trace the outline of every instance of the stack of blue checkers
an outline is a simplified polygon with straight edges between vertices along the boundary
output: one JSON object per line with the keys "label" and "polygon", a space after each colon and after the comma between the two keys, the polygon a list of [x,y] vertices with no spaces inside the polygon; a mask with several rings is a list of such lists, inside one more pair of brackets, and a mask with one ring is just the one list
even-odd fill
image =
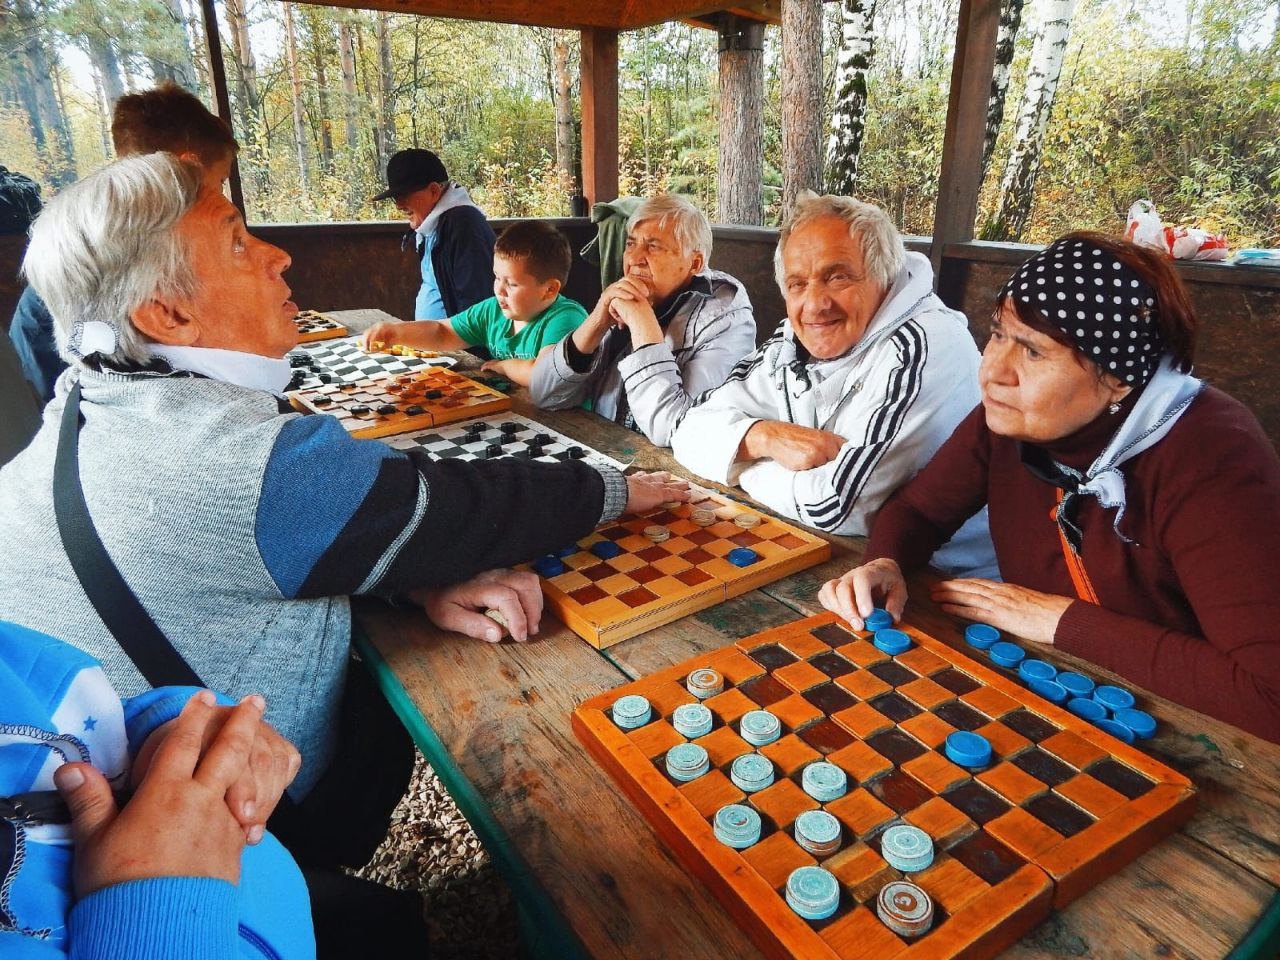
{"label": "stack of blue checkers", "polygon": [[886,828],[881,837],[881,856],[893,868],[904,873],[918,872],[927,868],[933,863],[934,857],[933,841],[926,832],[914,826],[902,824]]}
{"label": "stack of blue checkers", "polygon": [[872,613],[864,620],[864,626],[867,631],[874,633],[878,631],[892,627],[893,623],[893,618],[886,610],[879,608],[873,608]]}
{"label": "stack of blue checkers", "polygon": [[751,846],[760,839],[762,824],[759,814],[751,807],[741,804],[731,804],[721,808],[714,816],[713,827],[714,836],[722,843],[734,849],[744,849]]}

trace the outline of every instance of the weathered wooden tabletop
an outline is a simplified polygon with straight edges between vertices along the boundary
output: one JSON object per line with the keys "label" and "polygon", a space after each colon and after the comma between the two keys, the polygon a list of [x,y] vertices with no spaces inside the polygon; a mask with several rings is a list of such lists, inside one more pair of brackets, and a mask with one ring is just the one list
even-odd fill
{"label": "weathered wooden tabletop", "polygon": [[[402,719],[488,848],[521,905],[533,948],[548,956],[738,958],[760,955],[705,887],[688,875],[570,733],[570,712],[578,702],[692,655],[819,611],[815,596],[820,583],[858,562],[863,541],[834,537],[830,562],[600,652],[586,644],[548,615],[536,641],[494,646],[437,630],[421,614],[366,600],[355,604],[358,640]],[[1045,922],[1004,955],[1011,958],[1177,957],[1198,960],[1275,957],[1280,931],[1280,748],[1147,693],[1141,698],[1160,723],[1148,751],[1195,781],[1200,809],[1184,829]],[[684,473],[669,455],[638,436],[582,411],[537,412],[517,393],[514,409],[636,467]],[[906,617],[912,624],[953,645],[963,646],[957,622],[930,605],[924,583],[914,583]],[[1070,656],[1038,647],[1035,654],[1067,668],[1080,665]],[[1089,663],[1090,675],[1109,676]]]}

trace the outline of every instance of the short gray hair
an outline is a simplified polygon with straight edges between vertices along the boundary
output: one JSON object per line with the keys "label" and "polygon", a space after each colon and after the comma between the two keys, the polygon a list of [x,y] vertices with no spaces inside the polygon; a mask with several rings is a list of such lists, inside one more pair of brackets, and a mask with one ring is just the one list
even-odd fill
{"label": "short gray hair", "polygon": [[785,291],[782,255],[790,234],[801,225],[822,217],[837,217],[848,225],[850,235],[860,243],[867,278],[886,291],[892,286],[904,262],[905,248],[900,234],[886,213],[879,207],[850,197],[834,195],[820,195],[803,189],[781,229],[774,257],[775,277],[778,286]]}
{"label": "short gray hair", "polygon": [[59,351],[72,364],[83,361],[79,335],[85,324],[97,321],[115,330],[115,352],[102,355],[106,361],[146,363],[150,355],[144,339],[133,325],[129,314],[152,298],[175,299],[193,296],[196,286],[187,248],[175,228],[196,201],[202,178],[198,167],[164,152],[124,158],[104,167],[64,189],[47,204],[34,223],[22,270],[56,321]]}
{"label": "short gray hair", "polygon": [[684,254],[702,253],[705,265],[710,260],[713,238],[710,224],[705,214],[686,196],[675,194],[662,194],[643,200],[627,220],[627,233],[643,221],[657,220],[660,228],[671,223],[674,236]]}

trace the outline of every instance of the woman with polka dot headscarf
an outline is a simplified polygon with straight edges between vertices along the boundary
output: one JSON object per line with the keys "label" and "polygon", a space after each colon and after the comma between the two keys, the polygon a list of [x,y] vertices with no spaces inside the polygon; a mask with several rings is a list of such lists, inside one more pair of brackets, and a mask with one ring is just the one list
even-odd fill
{"label": "woman with polka dot headscarf", "polygon": [[820,602],[858,627],[877,602],[899,618],[908,599],[903,572],[920,568],[962,522],[986,505],[1003,582],[969,579],[940,582],[932,596],[946,611],[1093,661],[1165,697],[1280,743],[1280,458],[1246,407],[1191,375],[1197,321],[1178,275],[1162,254],[1105,236],[1081,233],[1065,236],[1022,265],[1002,288],[980,368],[981,401],[921,473],[885,504],[872,527],[864,564],[821,588]]}

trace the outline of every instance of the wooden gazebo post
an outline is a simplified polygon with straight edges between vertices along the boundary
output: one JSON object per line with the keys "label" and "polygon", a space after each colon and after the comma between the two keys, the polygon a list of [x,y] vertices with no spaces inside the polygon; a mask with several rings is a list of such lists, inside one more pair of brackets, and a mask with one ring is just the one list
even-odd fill
{"label": "wooden gazebo post", "polygon": [[581,30],[581,111],[583,192],[588,205],[618,198],[618,30],[591,28]]}

